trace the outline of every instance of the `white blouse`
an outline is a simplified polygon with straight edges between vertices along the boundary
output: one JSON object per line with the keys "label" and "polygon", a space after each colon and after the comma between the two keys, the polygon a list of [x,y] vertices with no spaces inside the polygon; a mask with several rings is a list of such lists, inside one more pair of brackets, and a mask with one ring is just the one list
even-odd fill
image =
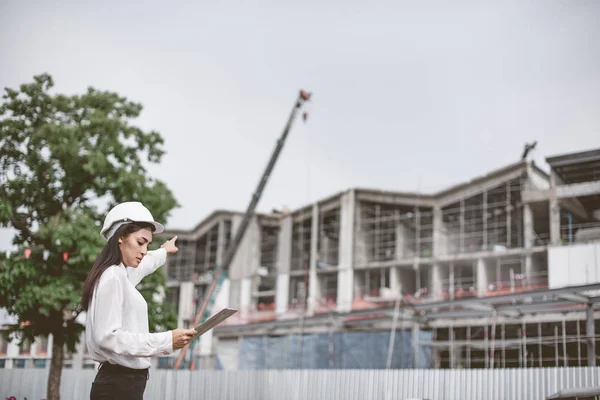
{"label": "white blouse", "polygon": [[126,267],[122,264],[109,267],[101,276],[97,284],[88,308],[86,322],[86,342],[89,354],[97,362],[108,362],[135,369],[151,368],[149,357],[167,355],[173,352],[171,331],[156,333],[149,333],[147,304],[140,292],[136,289],[136,285],[146,276],[153,272],[165,263],[167,254],[165,249],[160,249],[148,252],[137,268]]}

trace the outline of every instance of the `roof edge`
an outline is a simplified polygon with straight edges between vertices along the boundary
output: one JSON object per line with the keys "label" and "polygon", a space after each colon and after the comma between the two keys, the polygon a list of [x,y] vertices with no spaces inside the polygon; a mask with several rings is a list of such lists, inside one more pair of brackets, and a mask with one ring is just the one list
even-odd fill
{"label": "roof edge", "polygon": [[482,182],[496,178],[504,174],[520,169],[526,169],[528,162],[525,160],[521,160],[519,161],[491,171],[483,175],[478,176],[468,181],[456,184],[440,191],[434,194],[435,199],[445,196],[451,193],[459,191],[472,185],[476,185]]}
{"label": "roof edge", "polygon": [[575,164],[580,162],[584,162],[592,160],[600,160],[600,148],[596,149],[581,151],[577,152],[567,153],[551,156],[545,158],[546,162],[552,167],[554,167],[566,164]]}

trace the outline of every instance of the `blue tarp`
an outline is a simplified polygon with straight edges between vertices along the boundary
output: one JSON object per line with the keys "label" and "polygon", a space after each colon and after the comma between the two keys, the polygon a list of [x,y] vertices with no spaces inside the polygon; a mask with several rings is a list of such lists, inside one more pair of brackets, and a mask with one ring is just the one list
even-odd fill
{"label": "blue tarp", "polygon": [[[300,342],[300,335],[245,337],[241,339],[239,354],[239,369],[244,370],[269,369],[326,369],[330,368],[341,369],[384,369],[386,365],[390,332],[338,332],[330,334],[317,334],[303,335]],[[411,343],[412,339],[412,331],[397,331],[395,337],[391,368],[396,369],[413,368]],[[419,345],[416,368],[429,368],[433,367],[431,348]],[[420,331],[420,341],[432,341],[432,333],[425,331]]]}

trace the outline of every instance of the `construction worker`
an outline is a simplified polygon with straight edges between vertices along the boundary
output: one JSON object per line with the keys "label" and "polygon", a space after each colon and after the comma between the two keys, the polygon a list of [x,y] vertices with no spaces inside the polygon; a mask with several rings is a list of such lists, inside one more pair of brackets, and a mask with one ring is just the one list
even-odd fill
{"label": "construction worker", "polygon": [[158,250],[148,252],[148,246],[152,241],[152,234],[165,231],[163,225],[155,221],[149,210],[139,202],[125,202],[116,206],[107,214],[100,234],[108,241],[92,266],[84,284],[82,304],[87,311],[86,326],[86,342],[90,356],[101,365],[92,385],[90,396],[91,400],[104,399],[117,400],[121,399],[142,400],[151,364],[149,358],[168,354],[187,345],[196,331],[192,329],[179,329],[157,333],[149,333],[147,303],[136,287],[138,283],[165,263],[167,255],[179,251],[175,245],[176,237],[165,242]]}

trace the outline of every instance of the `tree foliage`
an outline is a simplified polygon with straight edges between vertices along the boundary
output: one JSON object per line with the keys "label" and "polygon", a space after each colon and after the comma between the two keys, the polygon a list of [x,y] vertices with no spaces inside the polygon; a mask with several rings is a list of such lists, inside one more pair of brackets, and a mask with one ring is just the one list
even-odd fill
{"label": "tree foliage", "polygon": [[[66,345],[73,352],[83,328],[76,318],[81,311],[79,304],[83,282],[104,241],[99,234],[103,211],[121,201],[142,201],[150,210],[156,219],[164,221],[177,204],[171,192],[163,182],[148,177],[144,163],[159,163],[164,153],[162,137],[155,131],[146,132],[130,123],[142,112],[142,106],[114,93],[90,88],[82,95],[52,94],[53,80],[47,73],[34,77],[33,82],[21,85],[18,90],[6,88],[0,106],[0,225],[13,227],[17,233],[13,243],[20,249],[18,253],[2,260],[0,266],[0,305],[18,317],[18,323],[10,327],[9,332],[19,332],[21,337],[31,341],[38,336],[53,335],[55,345]],[[175,317],[162,302],[157,302],[153,295],[166,281],[160,270],[144,280],[144,296],[149,303],[151,330],[174,328]],[[22,254],[25,248],[32,249],[28,259]]]}

